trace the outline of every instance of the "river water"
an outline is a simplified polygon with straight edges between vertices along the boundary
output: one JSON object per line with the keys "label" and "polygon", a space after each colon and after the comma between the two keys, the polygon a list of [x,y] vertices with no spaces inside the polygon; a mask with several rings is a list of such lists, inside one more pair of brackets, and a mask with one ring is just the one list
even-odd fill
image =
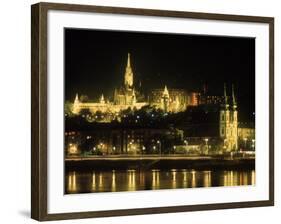
{"label": "river water", "polygon": [[225,170],[215,171],[207,170],[203,171],[179,169],[162,170],[158,170],[153,170],[140,171],[136,170],[126,170],[122,171],[118,170],[104,171],[67,171],[65,178],[65,194],[98,192],[110,192],[129,191],[148,190],[165,189],[188,188],[204,187],[225,186],[254,185],[255,183],[255,170]]}

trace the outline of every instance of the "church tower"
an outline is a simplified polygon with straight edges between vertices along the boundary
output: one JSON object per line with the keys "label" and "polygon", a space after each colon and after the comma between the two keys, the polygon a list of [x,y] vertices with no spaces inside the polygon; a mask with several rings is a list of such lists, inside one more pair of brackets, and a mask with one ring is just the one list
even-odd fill
{"label": "church tower", "polygon": [[105,101],[103,93],[100,98],[100,104],[105,104]]}
{"label": "church tower", "polygon": [[228,142],[229,135],[230,115],[228,100],[228,98],[226,88],[226,84],[224,84],[224,102],[221,106],[220,113],[220,123],[219,127],[220,131],[220,136],[222,140],[223,138],[224,144],[224,149],[227,149],[228,151]]}
{"label": "church tower", "polygon": [[228,98],[226,89],[226,85],[224,83],[224,102],[221,106],[220,113],[220,123],[219,127],[220,131],[220,137],[223,141],[223,146],[224,150],[228,152],[230,151],[237,150],[238,148],[238,119],[237,104],[234,92],[234,87],[232,84],[232,102],[231,109],[228,102]]}
{"label": "church tower", "polygon": [[80,102],[77,92],[75,98],[73,105],[72,112],[75,114],[79,114],[80,110]]}
{"label": "church tower", "polygon": [[133,85],[133,72],[131,66],[130,57],[130,53],[128,53],[127,64],[125,73],[124,82],[125,86],[127,90],[130,89],[132,89]]}
{"label": "church tower", "polygon": [[169,97],[170,99],[169,94],[166,84],[165,86],[164,89],[162,96],[162,107],[165,113],[168,112],[169,108]]}
{"label": "church tower", "polygon": [[234,90],[234,85],[232,85],[232,148],[233,150],[237,150],[238,148],[238,117],[237,104],[235,95]]}

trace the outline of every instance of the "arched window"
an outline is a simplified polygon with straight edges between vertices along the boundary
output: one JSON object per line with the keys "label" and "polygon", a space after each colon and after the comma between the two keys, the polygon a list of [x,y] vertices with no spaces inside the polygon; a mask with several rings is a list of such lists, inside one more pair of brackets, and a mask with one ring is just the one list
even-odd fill
{"label": "arched window", "polygon": [[225,130],[222,126],[221,131],[221,135],[224,136],[225,134]]}

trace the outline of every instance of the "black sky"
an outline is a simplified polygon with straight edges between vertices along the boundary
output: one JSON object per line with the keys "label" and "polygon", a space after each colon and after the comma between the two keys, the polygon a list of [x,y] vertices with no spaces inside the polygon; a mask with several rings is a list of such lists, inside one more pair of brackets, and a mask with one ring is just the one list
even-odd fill
{"label": "black sky", "polygon": [[165,84],[170,88],[181,88],[191,91],[200,91],[204,83],[206,83],[210,94],[223,95],[223,83],[226,82],[229,88],[229,93],[231,84],[234,83],[237,91],[239,105],[243,108],[243,113],[249,116],[254,112],[255,102],[255,39],[251,38],[225,37],[178,34],[123,32],[94,30],[72,29],[67,28],[65,31],[65,94],[66,100],[73,100],[76,93],[87,95],[91,99],[97,99],[102,93],[108,97],[112,97],[114,88],[122,84],[127,57],[127,53],[131,52],[131,62],[134,74],[135,83],[139,84],[140,80],[144,93],[153,88],[163,88]]}

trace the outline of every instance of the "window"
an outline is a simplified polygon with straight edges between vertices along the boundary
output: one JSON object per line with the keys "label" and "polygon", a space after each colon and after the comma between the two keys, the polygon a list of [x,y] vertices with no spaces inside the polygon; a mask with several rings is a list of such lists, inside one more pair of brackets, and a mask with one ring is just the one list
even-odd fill
{"label": "window", "polygon": [[221,135],[223,136],[225,133],[224,128],[221,128]]}

